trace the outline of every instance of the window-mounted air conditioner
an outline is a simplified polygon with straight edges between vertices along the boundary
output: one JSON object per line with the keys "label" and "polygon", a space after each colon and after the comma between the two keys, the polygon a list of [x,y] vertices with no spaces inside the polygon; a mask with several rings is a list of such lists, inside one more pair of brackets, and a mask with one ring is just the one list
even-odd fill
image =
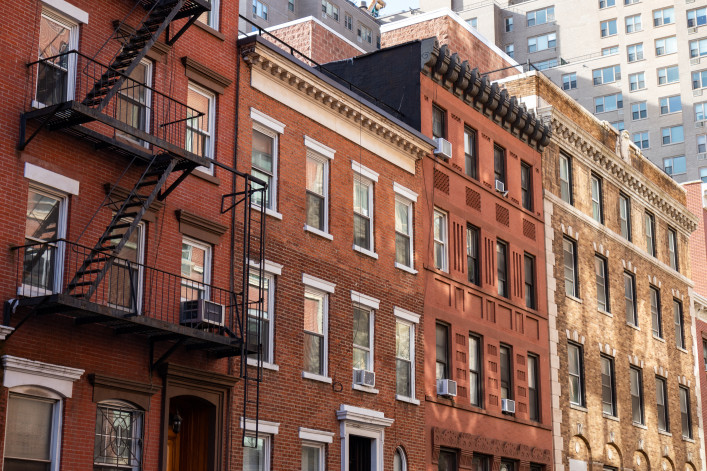
{"label": "window-mounted air conditioner", "polygon": [[700,63],[700,57],[696,57],[698,58],[694,58],[690,59],[690,64],[693,65],[699,65]]}
{"label": "window-mounted air conditioner", "polygon": [[457,395],[457,384],[455,381],[448,379],[437,379],[437,394],[441,396],[454,397]]}
{"label": "window-mounted air conditioner", "polygon": [[224,326],[224,306],[220,304],[201,299],[186,301],[181,302],[180,324],[208,324]]}
{"label": "window-mounted air conditioner", "polygon": [[701,89],[695,89],[697,90],[693,90],[693,96],[702,96],[703,94],[703,90]]}
{"label": "window-mounted air conditioner", "polygon": [[505,183],[499,180],[495,180],[495,190],[502,193],[505,193]]}
{"label": "window-mounted air conditioner", "polygon": [[515,401],[510,399],[503,399],[501,400],[502,412],[511,414],[515,414]]}
{"label": "window-mounted air conditioner", "polygon": [[357,385],[365,386],[370,387],[375,387],[375,374],[373,371],[369,371],[360,369],[354,369],[354,376],[353,383]]}
{"label": "window-mounted air conditioner", "polygon": [[696,27],[691,27],[693,28],[688,28],[688,34],[696,34],[698,32],[698,28]]}
{"label": "window-mounted air conditioner", "polygon": [[452,159],[452,143],[443,138],[437,138],[437,147],[435,151],[434,150],[435,155],[441,156],[446,159]]}
{"label": "window-mounted air conditioner", "polygon": [[704,127],[705,125],[705,121],[699,121],[695,122],[695,127]]}
{"label": "window-mounted air conditioner", "polygon": [[697,156],[697,160],[707,160],[707,153],[698,153]]}

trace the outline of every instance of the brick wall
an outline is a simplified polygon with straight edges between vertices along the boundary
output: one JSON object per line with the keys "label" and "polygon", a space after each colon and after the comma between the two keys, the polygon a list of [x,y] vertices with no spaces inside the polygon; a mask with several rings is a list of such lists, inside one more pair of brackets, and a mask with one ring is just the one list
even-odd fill
{"label": "brick wall", "polygon": [[[341,60],[360,55],[364,52],[320,22],[311,19],[290,26],[276,27],[269,31],[280,40],[316,62],[322,64],[333,61]],[[279,47],[288,50],[282,43],[272,40]],[[302,59],[296,52],[295,57]],[[265,39],[271,40],[266,34]]]}
{"label": "brick wall", "polygon": [[707,256],[707,247],[705,229],[705,212],[703,205],[702,182],[685,183],[683,186],[687,191],[687,206],[690,211],[698,217],[698,227],[691,235],[689,241],[689,252],[691,271],[691,278],[695,284],[694,290],[701,295],[707,294],[707,264],[704,263]]}

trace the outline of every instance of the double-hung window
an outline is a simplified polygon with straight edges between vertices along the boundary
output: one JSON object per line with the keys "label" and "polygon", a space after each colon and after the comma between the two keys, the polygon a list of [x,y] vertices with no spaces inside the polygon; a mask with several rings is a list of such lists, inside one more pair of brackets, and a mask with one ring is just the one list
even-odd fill
{"label": "double-hung window", "polygon": [[700,8],[687,11],[687,25],[689,28],[696,27],[707,24],[707,8],[704,7]]}
{"label": "double-hung window", "polygon": [[514,399],[513,388],[513,382],[512,349],[510,346],[501,344],[500,351],[501,395],[502,399]]}
{"label": "double-hung window", "polygon": [[[284,131],[286,125],[251,107],[251,117],[253,121],[252,140],[252,162],[251,175],[263,181],[268,185],[266,189],[254,193],[252,199],[253,205],[264,206],[265,210],[274,216],[281,217],[277,212],[277,200],[279,156],[279,137]],[[253,188],[259,190],[260,186],[254,183]]]}
{"label": "double-hung window", "polygon": [[585,406],[584,380],[583,348],[581,345],[573,343],[568,343],[568,362],[569,384],[569,395],[570,403],[580,406]]}
{"label": "double-hung window", "polygon": [[615,417],[617,415],[616,406],[615,380],[614,365],[614,359],[603,354],[600,358],[601,362],[602,410],[604,414]]}
{"label": "double-hung window", "polygon": [[643,392],[642,373],[640,368],[631,365],[630,370],[630,390],[632,410],[632,420],[634,424],[645,425]]}
{"label": "double-hung window", "polygon": [[641,90],[646,88],[645,79],[645,72],[638,72],[640,73],[630,74],[629,77],[629,87],[630,91],[634,91]]}
{"label": "double-hung window", "polygon": [[682,104],[680,95],[676,95],[668,97],[661,97],[659,100],[660,110],[660,114],[662,115],[674,113],[682,111]]}
{"label": "double-hung window", "polygon": [[556,47],[556,33],[549,33],[544,35],[528,38],[528,52],[532,53],[554,48]]}
{"label": "double-hung window", "polygon": [[598,85],[607,84],[615,82],[621,79],[621,74],[620,65],[616,65],[603,68],[593,70],[593,84]]}
{"label": "double-hung window", "polygon": [[532,211],[533,209],[533,197],[532,174],[532,166],[524,162],[521,162],[521,200],[523,208]]}
{"label": "double-hung window", "polygon": [[674,320],[675,332],[676,346],[681,349],[685,349],[685,343],[684,322],[682,302],[674,298],[673,303],[673,308]]}
{"label": "double-hung window", "polygon": [[633,62],[643,60],[644,56],[643,55],[643,46],[642,42],[637,44],[629,45],[627,48],[628,62]]}
{"label": "double-hung window", "polygon": [[645,131],[641,132],[633,133],[632,140],[636,146],[640,149],[648,149],[650,146],[650,138],[649,131]]}
{"label": "double-hung window", "polygon": [[554,6],[544,8],[540,9],[526,13],[527,22],[527,26],[530,27],[547,23],[555,20]]}
{"label": "double-hung window", "polygon": [[505,149],[497,145],[494,145],[494,174],[495,180],[501,182],[505,188],[506,178],[506,153]]}
{"label": "double-hung window", "polygon": [[656,254],[655,249],[655,220],[653,214],[646,212],[644,215],[644,230],[646,242],[646,250],[650,255],[655,257]]}
{"label": "double-hung window", "polygon": [[[144,58],[133,71],[130,75],[130,78],[124,81],[116,97],[116,118],[129,126],[144,132],[149,132],[151,93],[150,85],[152,80],[152,62]],[[147,145],[143,141],[129,134],[122,131],[116,130],[116,135],[121,138],[126,139],[139,145]]]}
{"label": "double-hung window", "polygon": [[600,33],[602,38],[617,35],[617,19],[610,19],[612,20],[607,20],[600,23]]}
{"label": "double-hung window", "polygon": [[306,224],[308,228],[312,228],[323,233],[328,233],[328,185],[329,159],[309,150],[306,157]]}
{"label": "double-hung window", "polygon": [[626,240],[631,241],[631,211],[630,198],[623,193],[619,193],[619,212],[620,230],[621,234]]}
{"label": "double-hung window", "polygon": [[211,269],[211,246],[195,240],[184,237],[182,241],[181,272],[181,301],[203,299],[209,299],[209,289]]}
{"label": "double-hung window", "polygon": [[512,58],[514,57],[514,44],[508,44],[504,46],[504,50],[507,55]]}
{"label": "double-hung window", "polygon": [[444,271],[448,271],[448,257],[447,246],[448,242],[447,217],[447,213],[435,208],[434,213],[433,227],[434,225],[434,262],[437,269]]}
{"label": "double-hung window", "polygon": [[375,257],[374,230],[374,185],[378,180],[378,174],[356,162],[352,162],[352,167],[354,171],[353,192],[354,234],[353,249]]}
{"label": "double-hung window", "polygon": [[626,33],[628,34],[640,31],[642,30],[641,14],[629,16],[625,18]]}
{"label": "double-hung window", "polygon": [[707,55],[707,38],[703,39],[695,40],[689,42],[690,53],[690,57],[693,58],[701,57]]}
{"label": "double-hung window", "polygon": [[413,215],[414,203],[417,198],[417,194],[394,182],[395,200],[395,248],[396,252],[395,266],[399,268],[413,270],[414,268],[414,261],[413,257],[414,251],[413,239],[414,223]]}
{"label": "double-hung window", "polygon": [[467,269],[469,282],[477,285],[481,285],[480,260],[480,229],[471,225],[467,225],[466,241],[467,259]]}
{"label": "double-hung window", "polygon": [[697,147],[698,153],[703,153],[707,152],[707,135],[703,134],[697,136]]}
{"label": "double-hung window", "polygon": [[433,112],[432,121],[432,133],[434,138],[446,138],[446,111],[435,104],[432,108],[432,114]]}
{"label": "double-hung window", "polygon": [[692,89],[694,90],[703,88],[707,88],[707,70],[698,71],[692,72],[691,76],[692,84]]}
{"label": "double-hung window", "polygon": [[[187,104],[189,108],[187,111],[188,118],[186,122],[186,150],[201,157],[214,158],[214,145],[216,140],[215,131],[215,107],[216,97],[214,93],[193,83],[189,83],[188,89]],[[208,173],[213,173],[213,163],[207,168],[201,168]]]}
{"label": "double-hung window", "polygon": [[504,18],[504,28],[505,32],[511,32],[513,31],[514,21],[513,17],[508,17]]}
{"label": "double-hung window", "polygon": [[144,412],[125,402],[119,401],[106,401],[98,404],[96,422],[94,446],[93,471],[108,471],[118,469],[127,469],[135,471],[141,471],[143,440],[143,416]]}
{"label": "double-hung window", "polygon": [[625,307],[626,322],[630,325],[638,327],[638,319],[636,295],[636,291],[635,278],[633,274],[628,272],[624,272],[624,285]]}
{"label": "double-hung window", "polygon": [[572,192],[572,169],[570,157],[563,153],[560,153],[559,160],[559,170],[560,192],[561,199],[567,203],[571,204],[573,203]]}
{"label": "double-hung window", "polygon": [[613,111],[623,108],[623,100],[622,93],[621,92],[613,94],[594,98],[595,108],[595,113],[599,113]]}
{"label": "double-hung window", "polygon": [[301,458],[302,462],[301,471],[324,471],[326,468],[326,455],[325,451],[326,445],[323,443],[304,441],[302,444],[302,454]]}
{"label": "double-hung window", "polygon": [[686,160],[685,156],[677,156],[663,159],[664,165],[664,169],[667,174],[671,176],[686,173]]}
{"label": "double-hung window", "polygon": [[467,176],[476,179],[478,178],[477,169],[478,168],[477,157],[478,148],[477,145],[477,132],[473,129],[465,125],[464,132],[465,158],[465,172]]}
{"label": "double-hung window", "polygon": [[436,379],[438,380],[450,378],[449,352],[449,326],[438,322],[436,325]]}
{"label": "double-hung window", "polygon": [[644,101],[642,102],[631,103],[632,120],[639,120],[647,118],[647,102]]}
{"label": "double-hung window", "polygon": [[252,0],[252,13],[254,18],[259,17],[266,21],[268,20],[268,5],[263,3],[258,0]]}
{"label": "double-hung window", "polygon": [[216,30],[220,29],[219,28],[219,6],[220,0],[210,0],[211,6],[211,10],[203,13],[199,16],[198,20],[204,24]]}
{"label": "double-hung window", "polygon": [[599,0],[599,8],[602,9],[615,6],[615,0]]}
{"label": "double-hung window", "polygon": [[660,431],[669,432],[669,413],[667,397],[667,386],[666,379],[656,375],[656,400],[657,408],[658,430]]}
{"label": "double-hung window", "polygon": [[328,371],[328,328],[329,306],[329,295],[334,293],[335,284],[317,278],[303,273],[302,279],[304,286],[304,312],[303,319],[304,325],[303,360],[303,377],[322,381],[331,382],[327,377]]}
{"label": "double-hung window", "polygon": [[591,186],[592,216],[594,220],[600,223],[603,223],[603,205],[602,186],[602,182],[601,178],[593,174],[592,173],[590,182]]}
{"label": "double-hung window", "polygon": [[[684,142],[684,132],[683,125],[678,125],[676,126],[661,128],[662,142],[663,145],[667,145]],[[683,173],[681,172],[672,172],[675,173]]]}
{"label": "double-hung window", "polygon": [[668,237],[668,249],[669,261],[670,267],[675,270],[679,270],[678,250],[677,243],[677,231],[669,226],[667,233]]}
{"label": "double-hung window", "polygon": [[338,22],[339,20],[339,7],[332,3],[327,0],[322,0],[321,5],[322,3],[322,18],[329,17]]}
{"label": "double-hung window", "polygon": [[498,293],[499,295],[507,298],[509,297],[508,276],[508,244],[498,238],[496,246],[497,251],[497,281]]}
{"label": "double-hung window", "polygon": [[672,37],[663,38],[655,40],[655,50],[656,56],[660,56],[665,55],[672,54],[677,52],[677,40],[676,36],[670,36]]}
{"label": "double-hung window", "polygon": [[528,398],[529,419],[532,421],[541,422],[540,409],[539,380],[539,357],[532,354],[528,354],[527,361]]}
{"label": "double-hung window", "polygon": [[692,439],[692,429],[689,393],[689,389],[683,385],[679,386],[680,402],[682,433],[682,438]]}
{"label": "double-hung window", "polygon": [[537,309],[536,283],[535,264],[535,257],[526,253],[524,255],[524,291],[526,308]]}
{"label": "double-hung window", "polygon": [[566,295],[578,298],[579,296],[579,282],[577,266],[577,246],[575,241],[564,236],[563,241],[563,257],[564,273],[565,291]]}
{"label": "double-hung window", "polygon": [[353,308],[353,366],[354,370],[374,371],[374,366],[373,357],[374,347],[373,343],[374,337],[374,311],[367,306],[355,304]]}
{"label": "double-hung window", "polygon": [[483,386],[484,380],[482,367],[483,363],[482,355],[483,349],[483,344],[482,337],[471,333],[469,340],[469,382],[470,404],[479,407],[483,407]]}
{"label": "double-hung window", "polygon": [[419,316],[395,307],[394,312],[396,319],[396,398],[410,399],[414,400],[415,396],[415,327],[419,322]]}
{"label": "double-hung window", "polygon": [[243,453],[243,471],[267,471],[271,469],[271,441],[272,437],[268,434],[259,432],[256,439],[255,434],[246,434],[244,446],[242,447]]}
{"label": "double-hung window", "polygon": [[670,7],[657,10],[653,11],[654,21],[654,26],[657,27],[665,25],[675,23],[675,18],[674,7]]}
{"label": "double-hung window", "polygon": [[663,338],[662,323],[662,314],[660,300],[660,294],[657,288],[651,285],[650,290],[650,304],[652,324],[652,332],[654,337],[659,338]]}
{"label": "double-hung window", "polygon": [[44,9],[40,17],[38,59],[43,62],[38,63],[37,71],[35,103],[37,107],[48,106],[64,102],[74,98],[74,88],[76,73],[76,54],[68,54],[69,51],[78,50],[78,35],[79,29],[76,23],[48,9]]}
{"label": "double-hung window", "polygon": [[595,255],[595,269],[596,279],[597,301],[597,308],[601,311],[606,312],[610,312],[609,295],[609,287],[607,265],[607,260],[603,257],[599,255]]}
{"label": "double-hung window", "polygon": [[570,74],[566,74],[562,75],[562,89],[565,90],[569,90],[576,89],[577,87],[577,78],[576,73],[568,73]]}
{"label": "double-hung window", "polygon": [[[252,304],[248,311],[248,334],[251,338],[256,340],[261,352],[260,357],[261,361],[266,364],[270,364],[274,363],[274,303],[275,277],[273,273],[265,272],[260,276],[256,270],[251,269],[249,277],[249,302],[262,300],[262,305]],[[253,354],[249,357],[250,362],[257,361],[257,356]]]}
{"label": "double-hung window", "polygon": [[[658,85],[662,85],[671,83],[675,83],[679,81],[679,65],[664,67],[657,69],[658,79]],[[693,84],[694,82],[694,72],[693,74]],[[698,87],[693,87],[694,88],[700,88]]]}

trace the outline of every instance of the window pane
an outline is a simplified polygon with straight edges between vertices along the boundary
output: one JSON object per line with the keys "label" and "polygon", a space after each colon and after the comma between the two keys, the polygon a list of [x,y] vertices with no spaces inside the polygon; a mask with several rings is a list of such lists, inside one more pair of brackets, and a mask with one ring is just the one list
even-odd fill
{"label": "window pane", "polygon": [[[50,450],[52,431],[54,401],[38,398],[33,398],[10,394],[8,403],[5,448],[5,458],[10,458],[48,461],[51,459]],[[34,469],[28,463],[29,468],[20,462],[16,462],[12,465],[12,469]]]}
{"label": "window pane", "polygon": [[265,439],[261,438],[256,439],[255,437],[245,437],[245,446],[243,446],[243,471],[265,471]]}
{"label": "window pane", "polygon": [[320,465],[321,461],[321,447],[302,446],[302,471],[321,471]]}

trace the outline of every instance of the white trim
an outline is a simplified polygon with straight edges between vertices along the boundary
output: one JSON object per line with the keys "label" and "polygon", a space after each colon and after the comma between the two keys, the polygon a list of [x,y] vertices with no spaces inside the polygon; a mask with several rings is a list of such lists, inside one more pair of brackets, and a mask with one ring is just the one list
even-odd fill
{"label": "white trim", "polygon": [[305,135],[304,138],[304,145],[308,148],[319,154],[324,157],[330,159],[334,159],[335,153],[337,151]]}
{"label": "white trim", "polygon": [[258,268],[262,265],[264,271],[271,274],[279,276],[282,272],[283,265],[276,263],[271,261],[265,260],[260,264],[253,260],[248,260],[250,267],[254,268]]}
{"label": "white trim", "polygon": [[5,340],[7,337],[9,335],[16,329],[8,326],[0,325],[0,340]]}
{"label": "white trim", "polygon": [[332,294],[335,292],[335,288],[336,284],[303,273],[302,276],[302,283],[307,286],[317,289],[326,293]]}
{"label": "white trim", "polygon": [[[266,433],[272,435],[276,435],[279,433],[279,429],[280,423],[272,422],[270,421],[258,420],[257,423],[258,432]],[[245,419],[245,427],[244,426],[244,418],[240,416],[240,428],[249,431],[255,432],[256,428],[256,421],[251,419]]]}
{"label": "white trim", "polygon": [[418,271],[414,269],[407,266],[401,264],[397,262],[395,262],[395,267],[404,271],[408,272],[412,274],[418,274]]}
{"label": "white trim", "polygon": [[252,107],[250,109],[250,116],[253,121],[257,122],[266,127],[279,134],[283,134],[285,129],[286,125],[272,118],[258,110]]}
{"label": "white trim", "polygon": [[379,258],[377,253],[374,252],[358,246],[354,244],[352,247],[353,249],[354,250],[363,254],[371,257],[375,259]]}
{"label": "white trim", "polygon": [[419,324],[421,316],[412,312],[396,306],[394,306],[393,311],[394,316],[404,320],[415,324]]}
{"label": "white trim", "polygon": [[305,371],[302,371],[302,378],[326,383],[331,384],[332,384],[332,378],[327,376],[321,375],[318,374]]}
{"label": "white trim", "polygon": [[[262,368],[269,370],[275,371],[279,371],[279,365],[273,363],[262,361],[261,364]],[[257,367],[258,363],[257,359],[248,357],[250,358],[247,358],[247,364],[248,366]]]}
{"label": "white trim", "polygon": [[[394,226],[397,222],[398,203],[404,205],[408,223],[408,228],[407,233],[400,232],[395,227],[395,234],[399,233],[403,236],[408,238],[409,242],[408,255],[411,264],[408,266],[395,261],[395,267],[404,267],[410,270],[414,270],[415,257],[414,250],[414,201],[396,191],[394,213]],[[397,236],[396,238],[395,246],[397,260]],[[396,184],[394,182],[394,190]]]}
{"label": "white trim", "polygon": [[351,298],[353,302],[361,305],[367,307],[377,310],[379,310],[380,300],[364,294],[351,290]]}
{"label": "white trim", "polygon": [[420,401],[417,399],[404,396],[396,394],[395,399],[402,402],[405,402],[416,405],[420,405]]}
{"label": "white trim", "polygon": [[353,390],[356,390],[364,392],[371,394],[379,394],[379,390],[373,387],[356,384],[353,384],[352,387]]}
{"label": "white trim", "polygon": [[[283,215],[275,210],[273,210],[269,208],[265,208],[265,214],[268,216],[281,220],[283,219]],[[252,202],[251,207],[253,209],[258,211],[262,210],[260,206]]]}
{"label": "white trim", "polygon": [[[215,150],[216,134],[216,115],[215,111],[216,105],[216,94],[209,89],[204,87],[197,82],[190,80],[188,82],[188,92],[192,91],[207,99],[208,107],[207,113],[208,117],[208,129],[195,128],[206,133],[208,142],[204,151],[206,157],[211,160],[216,160]],[[209,175],[213,175],[215,167],[211,162],[208,167],[204,166],[197,167],[197,169]],[[188,104],[188,95],[187,97],[187,106]]]}
{"label": "white trim", "polygon": [[336,411],[337,420],[344,421],[352,421],[370,425],[374,427],[389,427],[394,423],[394,419],[386,418],[384,412],[343,404],[341,404],[339,410]]}
{"label": "white trim", "polygon": [[[202,241],[182,235],[182,243],[194,248],[204,251],[203,282],[191,282],[195,284],[193,285],[186,281],[182,281],[182,286],[192,286],[198,290],[199,284],[203,285],[204,300],[210,300],[211,269],[212,263],[212,245]],[[139,235],[138,263],[142,265],[144,257],[144,246],[145,230],[144,223],[140,221],[139,226],[141,229]],[[142,296],[140,290],[140,298]]]}
{"label": "white trim", "polygon": [[333,240],[333,235],[327,232],[321,230],[312,226],[310,226],[306,224],[304,224],[304,228],[303,226],[304,231],[310,232],[324,238],[329,240]]}
{"label": "white trim", "polygon": [[340,423],[341,453],[341,471],[349,471],[349,436],[353,435],[371,438],[371,468],[379,471],[385,469],[384,448],[384,442],[385,428],[393,425],[394,419],[386,418],[382,412],[348,405],[342,404],[336,412],[336,416]]}
{"label": "white trim", "polygon": [[49,7],[77,22],[85,24],[89,23],[89,13],[79,8],[64,0],[42,0],[42,3],[47,7]]}
{"label": "white trim", "polygon": [[333,442],[333,438],[335,434],[332,432],[324,431],[302,427],[299,427],[299,439],[315,442],[326,443],[330,444]]}
{"label": "white trim", "polygon": [[403,186],[396,182],[393,182],[393,188],[395,193],[408,200],[413,203],[417,202],[418,194],[415,192]]}
{"label": "white trim", "polygon": [[78,195],[79,193],[79,181],[73,179],[30,163],[26,162],[25,164],[24,177],[28,179],[36,182],[59,190],[67,194]]}
{"label": "white trim", "polygon": [[358,162],[354,160],[351,161],[352,166],[352,170],[360,175],[373,182],[378,182],[379,174],[376,172],[364,166]]}
{"label": "white trim", "polygon": [[67,398],[72,398],[73,383],[83,375],[84,370],[80,369],[46,363],[8,355],[1,356],[4,371],[3,380],[3,386],[7,388],[11,388],[19,386],[40,386],[54,391]]}
{"label": "white trim", "polygon": [[[349,45],[362,53],[366,53],[366,51],[355,43],[345,37],[341,34],[334,30],[317,18],[313,16],[309,16],[284,23],[265,29],[265,31],[270,32],[303,23],[310,21],[325,29],[339,38],[344,41]],[[258,33],[256,31],[245,36],[250,36]],[[355,4],[352,8],[356,8]]]}
{"label": "white trim", "polygon": [[211,23],[210,25],[205,23],[204,24],[210,28],[215,29],[213,30],[219,31],[219,11],[220,9],[219,0],[210,0],[211,6],[211,10],[206,15],[210,17]]}
{"label": "white trim", "polygon": [[[330,160],[333,159],[333,152],[330,157],[310,148],[306,153],[305,162],[305,173],[307,173],[307,166],[311,162],[322,166],[322,192],[318,193],[306,186],[305,190],[305,194],[311,193],[316,196],[322,198],[323,202],[323,220],[322,229],[310,226],[305,223],[305,231],[309,228],[314,229],[320,235],[327,237],[322,234],[329,234],[329,186]],[[307,139],[305,136],[305,144]]]}

